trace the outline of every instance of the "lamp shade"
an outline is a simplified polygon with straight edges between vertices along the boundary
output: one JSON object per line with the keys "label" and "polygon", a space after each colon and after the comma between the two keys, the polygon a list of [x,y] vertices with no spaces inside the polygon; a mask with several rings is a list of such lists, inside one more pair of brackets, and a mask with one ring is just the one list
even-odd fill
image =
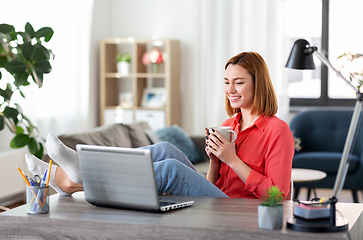
{"label": "lamp shade", "polygon": [[295,69],[315,69],[315,65],[313,59],[312,53],[316,50],[316,47],[310,47],[310,45],[308,41],[304,39],[297,39],[294,44],[287,62],[285,66],[285,67]]}

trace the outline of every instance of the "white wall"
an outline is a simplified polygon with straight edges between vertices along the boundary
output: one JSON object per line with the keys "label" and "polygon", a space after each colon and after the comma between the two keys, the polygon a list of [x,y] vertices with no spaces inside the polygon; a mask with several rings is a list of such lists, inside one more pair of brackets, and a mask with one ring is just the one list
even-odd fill
{"label": "white wall", "polygon": [[[197,14],[199,5],[199,1],[191,0],[175,1],[177,0],[131,0],[110,0],[106,1],[102,0],[95,0],[94,15],[94,25],[92,37],[92,51],[97,48],[101,38],[118,37],[152,38],[155,34],[158,38],[173,39],[180,40],[181,48],[181,74],[180,78],[181,106],[182,117],[181,126],[189,132],[192,132],[193,126],[193,106],[194,102],[193,85],[193,81],[195,81],[194,56],[193,54],[198,40],[198,20],[199,16]],[[96,76],[98,81],[98,72],[93,68],[91,75]],[[98,59],[98,52],[91,52],[94,59]]]}

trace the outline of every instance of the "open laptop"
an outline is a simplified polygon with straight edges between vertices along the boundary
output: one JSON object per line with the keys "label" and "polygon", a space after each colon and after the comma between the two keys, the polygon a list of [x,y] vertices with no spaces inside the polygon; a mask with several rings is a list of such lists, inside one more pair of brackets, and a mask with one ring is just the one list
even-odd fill
{"label": "open laptop", "polygon": [[148,211],[167,211],[187,206],[191,206],[194,202],[190,201],[180,203],[163,201],[159,197],[157,190],[151,154],[149,150],[143,149],[128,148],[101,146],[85,145],[79,144],[76,146],[82,175],[85,197],[88,202],[96,206],[110,207],[141,210]]}

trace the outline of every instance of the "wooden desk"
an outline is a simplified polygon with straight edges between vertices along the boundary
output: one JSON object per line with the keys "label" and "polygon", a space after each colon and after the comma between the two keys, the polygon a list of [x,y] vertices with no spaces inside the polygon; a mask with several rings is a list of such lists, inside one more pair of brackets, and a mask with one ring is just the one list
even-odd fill
{"label": "wooden desk", "polygon": [[[18,238],[35,237],[42,239],[49,239],[49,236],[54,236],[50,239],[101,239],[113,239],[117,238],[128,239],[237,239],[330,239],[348,239],[348,232],[332,233],[307,233],[294,231],[286,228],[286,221],[282,229],[276,230],[267,230],[259,229],[258,224],[257,210],[260,200],[250,199],[236,199],[187,197],[195,201],[194,206],[164,213],[154,213],[126,210],[94,207],[86,202],[82,191],[70,197],[61,197],[53,194],[50,198],[50,212],[46,214],[27,215],[25,205],[19,207],[0,214],[0,238],[14,236]],[[349,221],[349,231],[352,239],[362,239],[363,219],[362,214],[363,204],[338,203],[337,208]],[[292,216],[292,202],[287,200],[284,204],[284,220]]]}

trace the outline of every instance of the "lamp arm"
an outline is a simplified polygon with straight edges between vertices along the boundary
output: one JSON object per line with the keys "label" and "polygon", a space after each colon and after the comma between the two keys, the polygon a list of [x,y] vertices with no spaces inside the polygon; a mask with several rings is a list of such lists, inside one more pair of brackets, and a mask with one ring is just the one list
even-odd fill
{"label": "lamp arm", "polygon": [[344,184],[348,169],[349,165],[349,161],[348,156],[351,151],[353,144],[354,141],[357,134],[357,130],[360,117],[362,110],[363,103],[362,98],[358,99],[357,99],[355,107],[353,113],[347,136],[344,147],[338,171],[335,182],[332,196],[337,197],[342,189]]}
{"label": "lamp arm", "polygon": [[317,51],[314,51],[314,53],[319,59],[322,62],[329,68],[332,70],[341,78],[351,87],[353,88],[356,93],[358,90],[358,88],[354,86],[351,82],[352,81],[347,80],[338,70],[333,67],[327,58],[326,58]]}

